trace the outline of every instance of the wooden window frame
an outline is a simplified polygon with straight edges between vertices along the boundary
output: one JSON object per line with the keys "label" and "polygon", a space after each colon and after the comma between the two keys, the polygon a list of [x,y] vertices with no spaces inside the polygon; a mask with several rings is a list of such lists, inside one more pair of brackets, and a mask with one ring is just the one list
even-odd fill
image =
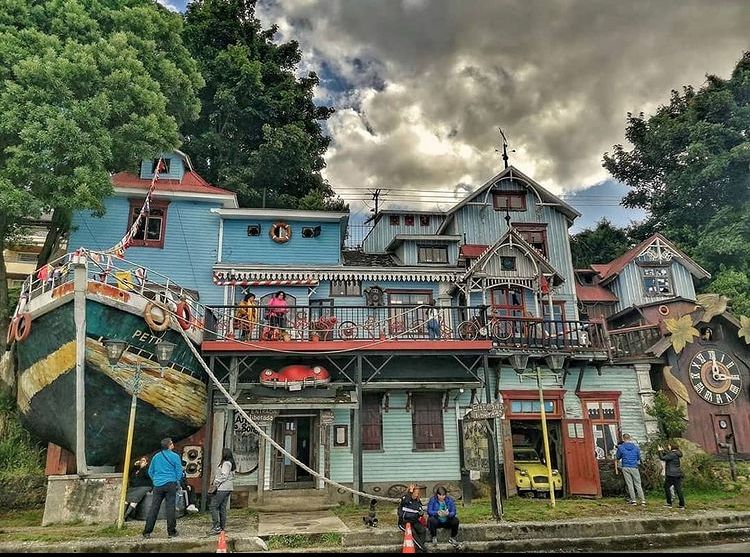
{"label": "wooden window frame", "polygon": [[[382,393],[364,393],[362,399],[361,404],[362,418],[360,423],[362,428],[362,450],[370,452],[383,452],[383,428]],[[366,441],[366,431],[376,434],[372,436],[377,438],[377,447],[373,442],[370,447]],[[369,398],[369,405],[373,410],[371,413],[365,410],[365,400]],[[376,415],[376,420],[369,423],[367,419]],[[377,406],[377,412],[373,409]]]}
{"label": "wooden window frame", "polygon": [[[332,298],[343,297],[362,297],[362,285],[360,280],[346,281],[348,280],[330,280],[330,287],[329,291]],[[334,283],[343,283],[344,287],[342,292],[334,290]],[[353,294],[347,293],[347,289],[350,285],[352,287],[356,286],[357,292]]]}
{"label": "wooden window frame", "polygon": [[547,232],[547,223],[512,223],[512,225],[523,239],[533,247],[533,242],[530,241],[525,237],[527,233],[542,233],[542,248],[541,253],[547,259],[549,255],[549,248]]}
{"label": "wooden window frame", "polygon": [[[582,416],[586,419],[590,420],[592,427],[592,432],[595,448],[598,446],[596,442],[596,427],[615,424],[616,438],[614,441],[616,449],[617,439],[621,439],[621,416],[619,404],[619,399],[621,395],[621,391],[587,391],[576,393],[581,403]],[[601,403],[612,403],[614,406],[615,417],[612,419],[605,419],[602,414]],[[587,407],[589,403],[599,403],[599,418],[591,418]],[[611,454],[605,449],[605,455],[603,459],[596,460],[612,460]]]}
{"label": "wooden window frame", "polygon": [[[668,297],[675,296],[674,279],[671,267],[671,265],[638,265],[640,273],[642,288],[645,296],[651,298]],[[670,291],[669,293],[649,293],[646,287],[645,280],[651,278],[655,279],[658,277],[646,277],[646,269],[666,269],[667,273],[666,277],[659,277],[667,279]]]}
{"label": "wooden window frame", "polygon": [[420,215],[419,218],[420,222],[420,226],[421,226],[425,227],[430,225],[430,215]]}
{"label": "wooden window frame", "polygon": [[[171,166],[171,158],[163,158],[162,161],[165,169],[159,173],[161,177],[162,175],[169,174]],[[155,174],[155,173],[159,159],[152,159],[151,175]]]}
{"label": "wooden window frame", "polygon": [[[512,190],[510,191],[493,191],[493,206],[494,210],[498,211],[519,212],[523,212],[527,211],[527,191],[516,191]],[[521,203],[519,207],[512,207],[511,199],[520,199]],[[504,206],[498,202],[502,199],[506,200]]]}
{"label": "wooden window frame", "polygon": [[[520,287],[506,287],[498,286],[491,289],[490,292],[491,307],[495,316],[500,316],[499,311],[504,310],[507,312],[501,315],[512,317],[524,317],[526,314],[524,289]],[[496,303],[496,294],[506,291],[505,300],[502,301],[508,301],[508,294],[511,290],[518,293],[520,297],[521,305],[518,306],[505,303],[501,304]]]}
{"label": "wooden window frame", "polygon": [[[512,401],[539,401],[539,394],[536,388],[532,390],[502,390],[501,393],[503,398],[505,409],[506,419],[520,419],[537,420],[541,418],[541,413],[521,413],[512,411]],[[563,419],[564,415],[564,397],[567,389],[549,389],[545,388],[543,392],[545,401],[553,401],[553,412],[546,412],[546,417],[548,420],[555,419]]]}
{"label": "wooden window frame", "polygon": [[[552,304],[556,307],[560,307],[561,322],[566,322],[565,307],[566,302],[563,300],[553,300]],[[545,320],[545,318],[549,309],[549,301],[543,300],[540,304],[542,308],[542,319]],[[552,317],[554,318],[554,313]]]}
{"label": "wooden window frame", "polygon": [[[422,264],[443,265],[448,264],[449,257],[448,256],[448,246],[434,245],[417,245],[418,263]],[[422,255],[422,250],[432,250],[433,257],[435,253],[435,249],[445,253],[445,261],[427,261],[423,260]]]}
{"label": "wooden window frame", "polygon": [[413,227],[415,224],[415,220],[414,215],[404,215],[404,226]]}
{"label": "wooden window frame", "polygon": [[[412,432],[413,448],[413,452],[445,452],[445,425],[443,405],[443,392],[413,392],[411,395]],[[432,409],[428,403],[423,408],[418,409],[418,401],[423,401],[429,398],[435,398],[438,402],[438,407],[440,415],[440,423],[431,422],[427,423],[425,422],[417,423],[415,419],[418,413],[421,415],[431,413]],[[430,427],[430,432],[428,437],[439,437],[439,441],[432,441],[433,447],[419,447],[417,439],[417,427]],[[420,437],[426,437],[423,433]]]}
{"label": "wooden window frame", "polygon": [[[163,211],[163,217],[151,217],[147,215],[143,223],[143,230],[147,230],[149,218],[160,218],[161,222],[160,233],[160,238],[157,240],[151,240],[141,239],[133,237],[130,242],[130,246],[135,247],[141,247],[158,248],[163,249],[165,241],[165,237],[167,222],[169,201],[165,200],[157,200],[151,199],[150,206],[151,209],[158,209]],[[129,231],[143,205],[144,199],[130,199],[126,233]]]}

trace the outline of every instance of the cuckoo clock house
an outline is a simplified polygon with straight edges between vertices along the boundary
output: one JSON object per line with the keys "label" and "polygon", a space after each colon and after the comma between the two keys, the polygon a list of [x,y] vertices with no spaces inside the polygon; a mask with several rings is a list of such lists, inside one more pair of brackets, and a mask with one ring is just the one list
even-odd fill
{"label": "cuckoo clock house", "polygon": [[750,452],[750,398],[748,394],[748,368],[750,361],[747,333],[743,334],[741,321],[727,311],[727,299],[716,295],[696,295],[695,282],[709,278],[709,274],[661,234],[654,234],[615,260],[576,271],[576,285],[581,311],[588,315],[606,319],[614,362],[631,364],[641,374],[650,374],[652,387],[665,391],[685,412],[688,422],[684,436],[699,445],[710,454],[725,455],[731,442],[733,452],[747,456]]}

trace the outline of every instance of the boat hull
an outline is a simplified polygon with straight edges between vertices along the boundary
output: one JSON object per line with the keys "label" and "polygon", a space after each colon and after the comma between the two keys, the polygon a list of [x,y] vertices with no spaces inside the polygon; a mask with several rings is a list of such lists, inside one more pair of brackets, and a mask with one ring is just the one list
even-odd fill
{"label": "boat hull", "polygon": [[[189,436],[204,425],[206,416],[206,376],[183,337],[176,331],[169,329],[157,337],[138,314],[122,309],[123,304],[109,304],[89,298],[86,302],[85,411],[85,437],[86,461],[89,466],[113,466],[121,463],[124,456],[135,369],[140,366],[141,385],[139,390],[133,444],[133,455],[140,455],[157,450],[162,437],[171,437],[176,440]],[[24,425],[43,441],[57,444],[72,452],[76,453],[76,343],[73,301],[73,296],[48,312],[34,317],[29,338],[16,344],[16,368],[18,372],[18,405]],[[127,341],[131,345],[120,360],[121,366],[109,366],[102,340],[118,339]],[[156,360],[154,349],[157,340],[166,340],[177,345],[169,365],[161,370]]]}

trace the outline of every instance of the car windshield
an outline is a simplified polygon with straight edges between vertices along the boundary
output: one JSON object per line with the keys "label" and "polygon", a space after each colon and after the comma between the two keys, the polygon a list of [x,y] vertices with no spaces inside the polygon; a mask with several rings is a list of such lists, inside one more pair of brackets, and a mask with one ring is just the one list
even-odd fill
{"label": "car windshield", "polygon": [[525,448],[521,449],[514,449],[514,461],[519,462],[519,461],[534,462],[539,462],[539,457],[535,449],[531,448]]}

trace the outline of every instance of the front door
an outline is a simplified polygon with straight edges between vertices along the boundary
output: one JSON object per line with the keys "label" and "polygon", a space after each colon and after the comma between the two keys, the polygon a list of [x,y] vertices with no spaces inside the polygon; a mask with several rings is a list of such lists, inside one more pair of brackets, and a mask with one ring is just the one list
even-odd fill
{"label": "front door", "polygon": [[567,478],[568,494],[575,495],[601,496],[601,489],[598,463],[596,459],[593,438],[593,434],[590,420],[582,419],[567,419],[562,421],[565,467]]}
{"label": "front door", "polygon": [[734,438],[731,416],[729,415],[714,415],[713,417],[715,437],[717,441],[717,450],[719,454],[723,454],[726,450],[722,450],[722,445],[727,444],[727,445],[732,444],[732,451],[736,453],[736,446]]}
{"label": "front door", "polygon": [[[280,416],[274,422],[274,440],[283,447],[285,451],[309,467],[315,469],[314,462],[315,452],[312,448],[316,438],[312,435],[314,416]],[[273,449],[273,467],[274,489],[308,487],[312,482],[313,478],[308,472],[293,462],[289,456]]]}

